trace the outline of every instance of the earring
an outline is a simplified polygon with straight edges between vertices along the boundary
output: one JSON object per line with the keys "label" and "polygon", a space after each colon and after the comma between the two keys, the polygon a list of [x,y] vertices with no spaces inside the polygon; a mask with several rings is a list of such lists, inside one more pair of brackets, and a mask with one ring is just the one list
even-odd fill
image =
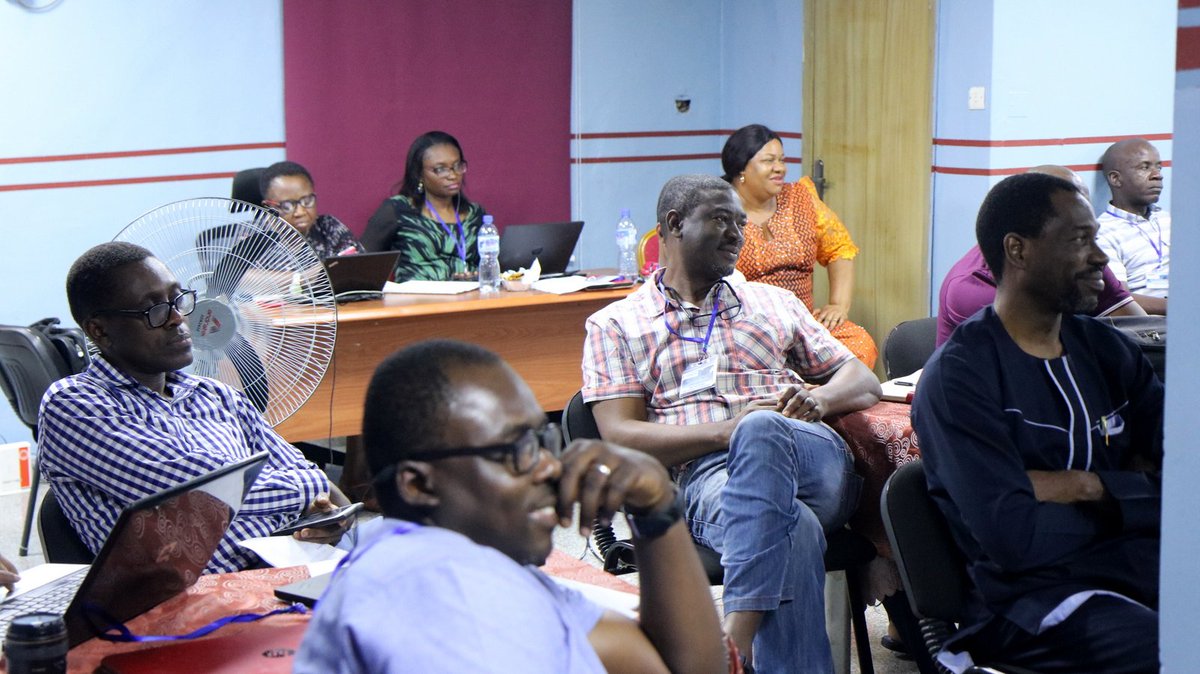
{"label": "earring", "polygon": [[417,190],[418,193],[422,193],[424,191],[423,180],[418,181]]}
{"label": "earring", "polygon": [[744,174],[739,177],[739,181],[740,183],[744,183],[745,182],[745,178]]}

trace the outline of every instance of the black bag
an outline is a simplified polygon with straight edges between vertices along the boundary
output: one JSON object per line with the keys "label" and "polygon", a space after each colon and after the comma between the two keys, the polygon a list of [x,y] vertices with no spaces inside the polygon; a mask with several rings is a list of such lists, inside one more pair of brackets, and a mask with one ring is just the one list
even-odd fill
{"label": "black bag", "polygon": [[1166,326],[1166,316],[1152,315],[1144,316],[1116,316],[1104,317],[1100,319],[1119,330],[1136,343],[1150,362],[1161,381],[1165,382],[1166,344],[1167,331]]}
{"label": "black bag", "polygon": [[53,345],[55,352],[59,354],[62,360],[60,371],[62,377],[69,376],[83,371],[91,361],[84,333],[78,328],[69,328],[59,327],[59,318],[45,318],[30,325],[30,329],[40,333]]}

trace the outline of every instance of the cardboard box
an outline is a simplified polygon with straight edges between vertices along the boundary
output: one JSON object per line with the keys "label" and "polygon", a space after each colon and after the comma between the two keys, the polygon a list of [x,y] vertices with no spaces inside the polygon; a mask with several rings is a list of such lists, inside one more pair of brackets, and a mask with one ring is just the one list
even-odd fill
{"label": "cardboard box", "polygon": [[30,451],[30,443],[26,441],[13,443],[0,444],[0,495],[5,495],[24,492],[30,488],[32,471]]}

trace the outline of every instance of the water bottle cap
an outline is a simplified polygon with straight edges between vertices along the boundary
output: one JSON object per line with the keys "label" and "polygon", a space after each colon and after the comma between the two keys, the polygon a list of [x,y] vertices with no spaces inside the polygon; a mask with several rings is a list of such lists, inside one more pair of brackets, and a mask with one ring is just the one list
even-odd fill
{"label": "water bottle cap", "polygon": [[622,208],[624,209],[621,209],[621,216],[624,220],[624,218],[629,218],[631,213],[630,209],[626,208]]}
{"label": "water bottle cap", "polygon": [[492,224],[493,222],[493,216],[489,214],[487,214],[483,216],[482,220],[483,224]]}

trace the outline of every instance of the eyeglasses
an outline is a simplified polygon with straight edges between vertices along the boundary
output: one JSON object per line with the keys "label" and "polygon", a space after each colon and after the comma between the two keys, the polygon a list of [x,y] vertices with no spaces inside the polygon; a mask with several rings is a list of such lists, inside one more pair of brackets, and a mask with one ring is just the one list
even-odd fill
{"label": "eyeglasses", "polygon": [[466,160],[461,160],[450,166],[440,165],[426,168],[437,177],[443,177],[452,171],[459,175],[466,174],[468,166]]}
{"label": "eyeglasses", "polygon": [[540,428],[526,430],[516,442],[480,447],[430,450],[408,454],[405,458],[410,460],[433,461],[454,457],[473,456],[482,456],[491,460],[503,463],[514,473],[520,475],[530,473],[538,465],[541,449],[547,449],[555,458],[561,454],[563,447],[563,437],[560,427],[553,423],[548,423]]}
{"label": "eyeglasses", "polygon": [[264,198],[263,203],[278,209],[282,213],[288,215],[292,214],[298,207],[309,209],[314,207],[317,200],[317,196],[314,192],[294,200],[275,201]]}
{"label": "eyeglasses", "polygon": [[195,309],[197,292],[193,290],[181,290],[179,294],[172,300],[155,304],[144,310],[107,309],[94,312],[93,316],[107,314],[115,314],[129,316],[143,316],[151,329],[159,328],[165,325],[170,319],[172,308],[182,316],[190,315]]}

